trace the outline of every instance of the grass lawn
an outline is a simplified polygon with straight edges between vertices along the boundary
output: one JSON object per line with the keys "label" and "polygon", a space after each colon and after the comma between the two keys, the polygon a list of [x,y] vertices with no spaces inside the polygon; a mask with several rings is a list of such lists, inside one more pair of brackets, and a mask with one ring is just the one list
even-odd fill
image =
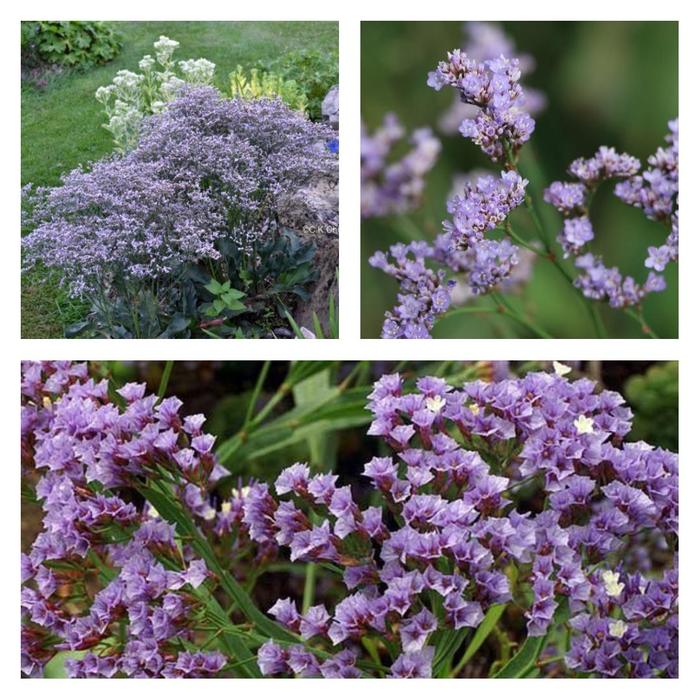
{"label": "grass lawn", "polygon": [[[46,89],[23,88],[22,95],[22,184],[55,185],[59,183],[61,174],[107,155],[113,149],[110,134],[101,127],[103,115],[94,95],[96,88],[109,83],[119,69],[137,70],[137,62],[145,53],[153,53],[152,44],[162,34],[181,42],[174,58],[178,60],[203,57],[217,64],[217,86],[228,92],[228,75],[239,64],[246,66],[258,60],[272,58],[291,50],[307,48],[336,51],[338,44],[337,24],[329,22],[130,22],[117,24],[124,38],[123,50],[115,60],[102,66],[53,78]],[[63,337],[64,326],[82,318],[87,308],[71,299],[58,287],[56,276],[41,270],[33,270],[22,277],[22,337]]]}

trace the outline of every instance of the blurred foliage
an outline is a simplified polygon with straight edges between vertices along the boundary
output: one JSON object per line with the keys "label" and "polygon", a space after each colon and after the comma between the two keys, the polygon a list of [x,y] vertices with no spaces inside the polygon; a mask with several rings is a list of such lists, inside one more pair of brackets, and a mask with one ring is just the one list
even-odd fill
{"label": "blurred foliage", "polygon": [[[556,210],[541,203],[541,189],[555,179],[566,179],[566,166],[578,156],[590,156],[601,145],[614,146],[644,161],[664,142],[668,121],[678,115],[678,25],[674,22],[504,22],[503,27],[521,53],[531,54],[537,63],[533,72],[526,77],[525,83],[544,92],[549,104],[539,116],[533,138],[522,150],[522,171],[530,179],[535,201],[551,240],[562,225]],[[452,49],[465,43],[461,22],[363,22],[362,27],[362,117],[369,129],[374,131],[387,111],[395,112],[408,131],[421,126],[431,126],[442,140],[443,150],[435,168],[428,176],[424,205],[410,217],[412,226],[432,240],[446,217],[445,201],[456,176],[476,168],[494,168],[476,146],[460,136],[440,134],[437,121],[453,101],[452,91],[435,92],[426,86],[427,73]],[[613,196],[610,182],[596,198],[592,218],[597,234],[594,249],[604,255],[607,262],[642,281],[647,276],[643,263],[648,245],[661,245],[667,231]],[[362,337],[378,337],[384,311],[393,306],[397,289],[394,280],[368,265],[367,260],[373,252],[405,239],[407,226],[390,218],[362,221]],[[537,310],[537,317],[547,321],[547,330],[556,337],[591,337],[592,329],[579,304],[552,266],[539,260],[533,278],[520,299],[525,310]],[[667,291],[650,295],[645,303],[645,316],[661,337],[678,337],[677,266],[672,264],[666,271]],[[442,322],[435,328],[438,337],[516,337],[521,329],[501,317],[476,317],[464,314]],[[600,304],[609,335],[616,337],[639,337],[637,322]],[[524,212],[515,211],[513,225],[526,227]]]}
{"label": "blurred foliage", "polygon": [[678,449],[678,363],[674,361],[652,365],[645,374],[632,376],[625,382],[624,393],[636,415],[630,439],[643,440],[651,444],[665,447],[674,451]]}
{"label": "blurred foliage", "polygon": [[301,49],[288,52],[271,60],[259,61],[258,66],[263,70],[278,73],[287,80],[293,80],[303,92],[306,103],[306,110],[310,118],[317,121],[322,119],[322,101],[332,86],[338,84],[339,74],[338,52],[318,49]]}
{"label": "blurred foliage", "polygon": [[21,21],[21,55],[23,69],[34,69],[56,65],[71,68],[81,68],[108,62],[117,56],[122,47],[123,38],[110,23],[95,21]]}

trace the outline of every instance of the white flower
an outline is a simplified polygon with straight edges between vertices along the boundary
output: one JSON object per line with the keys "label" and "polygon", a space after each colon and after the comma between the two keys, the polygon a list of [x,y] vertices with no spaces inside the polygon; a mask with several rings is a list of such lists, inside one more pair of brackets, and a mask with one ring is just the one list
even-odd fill
{"label": "white flower", "polygon": [[619,638],[623,637],[629,626],[622,620],[617,620],[614,622],[609,623],[609,634],[614,637]]}
{"label": "white flower", "polygon": [[553,361],[553,366],[554,370],[558,376],[564,376],[568,374],[572,371],[572,368],[566,364],[560,363],[557,361]]}
{"label": "white flower", "polygon": [[168,50],[172,52],[180,46],[179,42],[171,39],[163,35],[161,35],[157,41],[153,45],[156,50]]}
{"label": "white flower", "polygon": [[226,514],[230,512],[232,508],[232,505],[230,501],[224,501],[221,506],[221,510],[222,514]]}
{"label": "white flower", "polygon": [[430,397],[426,399],[426,406],[427,410],[433,413],[437,413],[444,407],[446,403],[446,399],[441,396],[436,396],[434,397]]}
{"label": "white flower", "polygon": [[140,61],[138,65],[142,71],[147,72],[152,69],[156,62],[154,58],[150,55],[145,55]]}
{"label": "white flower", "polygon": [[620,595],[625,588],[625,584],[619,582],[619,573],[607,570],[602,573],[602,578],[605,588],[607,594],[612,597],[616,597]]}
{"label": "white flower", "polygon": [[206,520],[213,520],[216,516],[216,511],[213,507],[208,507],[204,512],[202,517]]}
{"label": "white flower", "polygon": [[186,83],[181,79],[173,76],[161,84],[161,93],[165,100],[168,101],[174,99],[178,92]]}
{"label": "white flower", "polygon": [[116,88],[113,84],[108,86],[102,86],[98,87],[95,93],[95,98],[101,103],[106,104],[110,99]]}
{"label": "white flower", "polygon": [[574,422],[574,426],[579,434],[589,434],[594,432],[593,425],[594,427],[594,422],[592,418],[587,417],[584,415],[580,415]]}
{"label": "white flower", "polygon": [[179,42],[172,40],[165,36],[161,35],[159,39],[153,44],[155,51],[157,61],[163,66],[169,65],[174,51],[180,46]]}
{"label": "white flower", "polygon": [[178,65],[186,81],[195,84],[209,84],[213,81],[216,65],[204,58],[199,59],[192,59],[180,61]]}

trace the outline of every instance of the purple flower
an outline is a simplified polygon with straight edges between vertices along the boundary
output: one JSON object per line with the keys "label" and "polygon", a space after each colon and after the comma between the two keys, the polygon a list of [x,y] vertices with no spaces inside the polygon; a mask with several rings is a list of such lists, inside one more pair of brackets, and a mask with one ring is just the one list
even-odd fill
{"label": "purple flower", "polygon": [[480,110],[475,117],[465,119],[459,129],[460,133],[474,142],[494,161],[505,162],[508,152],[516,153],[529,138],[534,130],[535,122],[526,111],[522,88],[519,82],[521,73],[518,59],[501,56],[481,62],[469,59],[463,51],[457,49],[448,53],[448,60],[439,63],[437,69],[429,74],[427,84],[437,91],[448,85],[456,89],[462,102],[475,106]]}
{"label": "purple flower", "polygon": [[371,135],[362,124],[361,149],[361,210],[363,218],[384,216],[409,212],[418,206],[425,184],[424,178],[434,165],[441,149],[441,145],[429,128],[416,129],[410,139],[411,150],[400,159],[390,164],[387,161],[394,146],[403,138],[405,131],[394,114],[386,114],[382,126]]}
{"label": "purple flower", "polygon": [[421,650],[422,651],[401,654],[391,666],[391,675],[395,678],[430,678],[432,674],[432,662],[435,650],[432,646]]}
{"label": "purple flower", "polygon": [[281,646],[271,640],[262,644],[258,650],[257,659],[258,665],[263,675],[272,675],[287,672],[287,655]]}
{"label": "purple flower", "polygon": [[426,260],[433,256],[433,249],[425,242],[415,242],[407,245],[399,244],[391,245],[390,252],[396,262],[391,263],[385,253],[377,252],[370,259],[370,264],[398,279],[400,291],[397,304],[391,312],[387,312],[382,332],[382,338],[428,338],[437,316],[448,309],[450,302],[450,289],[453,283],[444,281],[445,271],[435,272],[426,265]]}

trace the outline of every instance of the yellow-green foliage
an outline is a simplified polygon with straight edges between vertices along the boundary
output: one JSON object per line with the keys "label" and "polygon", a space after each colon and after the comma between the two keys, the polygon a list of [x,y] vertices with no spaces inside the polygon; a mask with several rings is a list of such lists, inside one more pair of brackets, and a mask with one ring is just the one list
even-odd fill
{"label": "yellow-green foliage", "polygon": [[307,101],[303,91],[295,80],[286,80],[276,73],[263,71],[254,68],[249,71],[244,70],[242,66],[238,65],[236,70],[229,75],[232,97],[240,97],[244,99],[252,99],[280,97],[290,108],[305,113],[307,109]]}

